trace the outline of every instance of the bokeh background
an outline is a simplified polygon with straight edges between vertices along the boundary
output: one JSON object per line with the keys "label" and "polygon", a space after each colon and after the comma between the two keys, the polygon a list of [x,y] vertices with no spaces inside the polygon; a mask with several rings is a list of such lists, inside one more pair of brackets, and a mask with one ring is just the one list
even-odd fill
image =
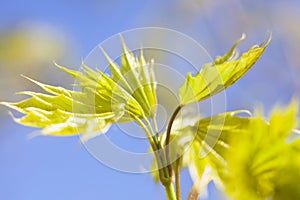
{"label": "bokeh background", "polygon": [[[228,110],[239,109],[252,109],[258,105],[263,105],[267,113],[277,102],[286,103],[294,96],[299,96],[300,82],[300,1],[294,0],[281,1],[277,0],[269,1],[231,0],[227,1],[215,0],[119,1],[115,0],[107,1],[58,1],[14,0],[0,2],[0,101],[11,101],[20,100],[22,96],[13,95],[16,91],[38,89],[19,75],[23,74],[47,83],[65,85],[73,82],[53,66],[53,60],[63,65],[78,68],[83,58],[98,44],[112,35],[129,29],[148,26],[155,26],[169,28],[182,32],[192,37],[206,48],[211,55],[222,55],[243,32],[247,33],[247,40],[242,43],[240,49],[245,50],[251,45],[262,40],[268,31],[273,31],[273,40],[264,55],[249,73],[227,91]],[[47,137],[27,138],[35,129],[15,124],[8,114],[7,109],[0,106],[0,199],[11,200],[29,200],[42,199],[46,200],[113,199],[165,199],[163,188],[153,182],[150,174],[129,174],[116,171],[101,164],[91,156],[79,142],[78,137],[61,138]],[[183,173],[182,188],[184,200],[193,184],[186,169]],[[208,199],[222,199],[226,198],[210,183]]]}

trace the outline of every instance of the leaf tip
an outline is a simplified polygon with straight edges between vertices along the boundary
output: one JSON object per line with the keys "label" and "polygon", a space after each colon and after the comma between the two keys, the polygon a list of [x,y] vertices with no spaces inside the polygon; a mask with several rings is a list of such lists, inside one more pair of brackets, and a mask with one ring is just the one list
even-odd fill
{"label": "leaf tip", "polygon": [[242,33],[242,35],[239,40],[241,40],[241,41],[245,39],[246,37],[246,33]]}
{"label": "leaf tip", "polygon": [[28,80],[33,83],[37,84],[38,85],[42,84],[41,83],[31,78],[29,78],[29,77],[22,74],[21,73],[21,77],[22,77]]}
{"label": "leaf tip", "polygon": [[272,32],[271,31],[267,31],[267,33],[264,39],[259,45],[259,47],[263,48],[261,47],[267,47],[271,41],[272,39]]}
{"label": "leaf tip", "polygon": [[40,130],[35,131],[31,132],[29,135],[28,134],[26,138],[29,140],[33,139],[34,138],[44,135]]}
{"label": "leaf tip", "polygon": [[16,123],[21,124],[20,119],[14,116],[14,114],[10,111],[8,111],[8,113],[11,117]]}

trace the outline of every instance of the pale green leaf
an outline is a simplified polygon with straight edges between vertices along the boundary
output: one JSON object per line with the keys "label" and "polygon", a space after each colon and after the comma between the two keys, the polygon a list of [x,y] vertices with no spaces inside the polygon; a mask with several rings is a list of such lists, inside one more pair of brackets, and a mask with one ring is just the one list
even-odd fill
{"label": "pale green leaf", "polygon": [[146,63],[142,51],[139,59],[135,58],[132,52],[126,47],[122,40],[123,51],[122,62],[122,69],[105,54],[110,65],[110,69],[112,73],[112,77],[98,70],[92,70],[83,63],[81,71],[72,70],[56,64],[56,66],[68,74],[74,77],[77,81],[76,85],[82,91],[74,91],[66,89],[62,87],[44,84],[26,77],[29,80],[41,87],[47,94],[32,92],[31,91],[21,92],[21,94],[29,95],[30,97],[22,101],[15,103],[1,102],[3,104],[24,114],[24,118],[14,119],[20,123],[29,126],[33,126],[43,128],[42,133],[56,135],[71,135],[80,133],[87,134],[105,132],[111,123],[116,123],[129,122],[139,118],[144,119],[147,117],[154,117],[156,110],[156,89],[153,69],[153,65]]}
{"label": "pale green leaf", "polygon": [[[194,135],[194,140],[193,144],[190,149],[188,156],[189,156],[189,160],[186,161],[193,165],[194,165],[198,177],[194,177],[195,180],[200,179],[203,174],[204,170],[208,167],[216,171],[222,170],[226,163],[224,156],[225,152],[231,147],[229,143],[232,138],[239,138],[244,134],[248,127],[251,118],[241,117],[235,115],[241,112],[245,112],[248,113],[248,111],[236,111],[234,112],[230,112],[217,115],[207,118],[201,119],[192,126],[183,128],[181,133],[185,133],[187,130]],[[195,172],[190,174],[195,176]]]}
{"label": "pale green leaf", "polygon": [[270,123],[267,123],[261,116],[257,116],[250,121],[247,131],[239,137],[232,138],[229,142],[230,150],[225,152],[224,157],[227,163],[223,169],[223,173],[219,173],[224,186],[227,192],[237,200],[244,199],[245,195],[251,199],[300,199],[300,184],[298,183],[300,175],[299,171],[300,163],[300,156],[299,139],[290,142],[292,133],[297,121],[297,105],[294,101],[290,106],[285,109],[276,107],[272,112]]}
{"label": "pale green leaf", "polygon": [[273,110],[271,114],[270,120],[270,124],[272,124],[270,132],[272,132],[273,135],[275,139],[281,137],[286,138],[292,134],[290,130],[297,126],[298,122],[295,116],[297,114],[299,107],[297,103],[298,102],[294,100],[289,106],[288,108],[283,108],[280,106],[276,106]]}
{"label": "pale green leaf", "polygon": [[190,73],[188,73],[185,81],[179,90],[180,100],[180,104],[185,105],[190,104],[204,100],[224,90],[233,84],[241,78],[256,62],[261,56],[267,47],[271,39],[271,34],[265,43],[251,47],[248,51],[244,53],[238,58],[238,54],[236,52],[236,47],[241,40],[244,39],[244,34],[233,46],[230,51],[223,56],[216,59],[214,62],[204,65],[201,71],[194,76]]}
{"label": "pale green leaf", "polygon": [[124,41],[121,36],[123,52],[121,59],[122,69],[121,67],[121,72],[130,86],[134,91],[132,94],[137,100],[141,105],[146,115],[152,118],[155,115],[156,111],[157,98],[156,95],[156,85],[153,68],[154,66],[152,60],[150,63],[146,63],[142,51],[140,53],[140,59],[136,58],[130,50],[126,46]]}
{"label": "pale green leaf", "polygon": [[[215,171],[226,164],[224,157],[224,151],[227,151],[229,147],[229,142],[231,138],[238,137],[246,132],[250,119],[250,118],[236,116],[237,114],[244,113],[249,114],[249,111],[240,110],[238,111],[230,112],[221,114],[206,118],[199,118],[199,116],[191,117],[193,116],[179,118],[175,120],[170,139],[170,149],[173,149],[170,153],[170,160],[175,161],[180,156],[183,158],[182,167],[192,167],[192,175],[195,181],[196,180],[200,179],[207,167],[215,169]],[[166,133],[162,133],[160,137],[161,144],[164,145]]]}
{"label": "pale green leaf", "polygon": [[[212,169],[211,175],[215,181],[222,184],[226,192],[236,200],[250,199],[253,200],[259,199],[264,200],[269,198],[276,199],[300,199],[300,186],[299,182],[300,174],[299,170],[300,166],[300,139],[292,140],[290,138],[298,122],[297,118],[298,104],[294,101],[286,108],[275,107],[271,115],[269,124],[261,115],[253,117],[242,117],[236,116],[239,112],[226,113],[199,120],[195,125],[183,127],[181,130],[177,130],[178,137],[186,137],[186,134],[194,134],[195,139],[186,154],[182,155],[186,158],[184,164],[189,166],[191,174],[195,180],[201,179],[205,170],[208,168]],[[183,148],[179,143],[177,148]]]}
{"label": "pale green leaf", "polygon": [[[101,107],[93,106],[93,104],[89,104],[89,95],[85,93],[73,91],[58,87],[48,85],[29,79],[51,94],[52,95],[26,91],[28,92],[19,92],[22,94],[28,95],[31,97],[17,103],[11,103],[3,102],[1,103],[26,115],[21,118],[14,118],[15,121],[23,125],[44,128],[41,132],[42,134],[53,135],[60,135],[64,136],[69,135],[75,135],[81,133],[85,134],[85,135],[97,132],[99,133],[105,131],[115,119],[115,114],[108,110],[106,110]],[[86,125],[90,125],[94,123],[93,128]],[[76,111],[75,113],[74,107],[76,107]],[[78,100],[74,99],[78,97]]]}
{"label": "pale green leaf", "polygon": [[145,60],[142,49],[140,52],[140,58],[135,57],[131,51],[130,51],[121,37],[123,53],[121,59],[121,67],[119,67],[117,63],[113,61],[105,51],[100,47],[101,50],[108,61],[110,70],[112,74],[112,80],[118,84],[139,103],[146,116],[151,118],[155,115],[156,111],[157,98],[156,95],[156,84],[153,66],[154,66],[153,61],[147,63]]}

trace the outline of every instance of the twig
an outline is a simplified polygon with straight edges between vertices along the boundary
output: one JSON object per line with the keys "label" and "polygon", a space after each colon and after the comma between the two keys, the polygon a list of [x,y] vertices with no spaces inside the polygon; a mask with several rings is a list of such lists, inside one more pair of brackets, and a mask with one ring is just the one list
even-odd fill
{"label": "twig", "polygon": [[175,110],[172,115],[169,122],[167,129],[165,144],[166,150],[166,157],[169,173],[172,174],[172,166],[170,160],[170,150],[169,146],[171,133],[172,126],[175,119],[177,115],[183,106],[181,105],[179,105]]}

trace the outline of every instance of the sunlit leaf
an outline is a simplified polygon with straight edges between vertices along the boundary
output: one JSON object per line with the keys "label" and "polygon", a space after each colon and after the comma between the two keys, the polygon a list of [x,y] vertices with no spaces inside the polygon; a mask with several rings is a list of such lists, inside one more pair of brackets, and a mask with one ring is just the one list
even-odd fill
{"label": "sunlit leaf", "polygon": [[[44,84],[34,81],[37,84],[50,94],[46,94],[31,92],[30,91],[20,93],[31,96],[31,97],[17,103],[11,103],[3,102],[1,103],[26,115],[21,118],[14,118],[15,121],[23,125],[44,128],[40,133],[47,135],[55,135],[60,136],[75,135],[83,132],[85,136],[97,133],[105,132],[115,118],[115,114],[100,106],[96,107],[89,103],[91,98],[91,96],[86,93],[78,92]],[[74,111],[74,107],[76,107],[77,112]]]}
{"label": "sunlit leaf", "polygon": [[[126,87],[129,86],[129,92],[140,104],[145,112],[146,116],[152,117],[155,115],[156,111],[157,98],[156,95],[156,85],[153,66],[154,66],[153,60],[147,64],[141,50],[140,54],[140,58],[135,57],[133,53],[129,50],[121,36],[123,52],[121,59],[121,63],[122,67],[120,70],[122,75],[121,83],[123,82],[127,82]],[[116,79],[118,77],[112,77]]]}
{"label": "sunlit leaf", "polygon": [[281,177],[275,179],[275,185],[273,198],[274,200],[291,199],[299,199],[300,197],[300,182],[299,184],[300,176],[300,169],[299,171],[300,165],[300,139],[296,139],[289,147],[287,151],[285,152],[281,152],[281,154],[284,154],[285,160],[280,168],[280,169],[276,175],[276,177]]}
{"label": "sunlit leaf", "polygon": [[[249,111],[240,110],[221,114],[206,118],[201,118],[198,116],[193,117],[191,116],[177,119],[174,123],[171,136],[170,149],[173,149],[170,153],[171,161],[175,161],[180,156],[183,158],[182,167],[186,167],[193,168],[192,176],[193,176],[194,180],[201,179],[202,176],[207,167],[210,167],[216,169],[225,165],[224,153],[229,147],[230,138],[238,137],[246,132],[250,119],[250,118],[236,116],[237,114],[244,113],[249,114]],[[164,145],[165,139],[165,133],[163,133],[160,138],[162,145]]]}
{"label": "sunlit leaf", "polygon": [[41,87],[47,94],[32,92],[30,91],[21,92],[19,93],[31,96],[23,101],[15,103],[2,102],[1,103],[26,115],[19,119],[15,118],[16,121],[24,125],[43,128],[42,133],[50,135],[72,135],[82,133],[85,135],[92,135],[96,133],[104,133],[112,123],[120,123],[133,121],[139,118],[144,119],[147,117],[154,117],[156,110],[156,86],[153,68],[153,62],[147,63],[146,62],[141,51],[139,59],[134,57],[127,47],[122,39],[123,53],[121,67],[111,60],[105,52],[103,51],[110,65],[112,77],[98,70],[93,70],[83,63],[81,71],[72,70],[56,64],[56,66],[77,80],[76,86],[82,90],[77,91],[66,89],[62,87],[44,84],[26,77],[29,80]]}
{"label": "sunlit leaf", "polygon": [[225,153],[225,158],[227,165],[219,175],[227,192],[237,200],[246,198],[253,199],[267,199],[271,197],[274,199],[300,199],[300,185],[298,181],[300,177],[299,169],[300,165],[300,154],[299,139],[291,142],[288,141],[297,123],[297,105],[294,101],[287,109],[281,109],[275,108],[272,113],[270,123],[266,123],[262,116],[258,116],[250,121],[247,132],[240,137],[235,137],[230,140],[230,150]]}
{"label": "sunlit leaf", "polygon": [[300,176],[300,139],[292,140],[291,136],[298,123],[297,117],[298,105],[294,100],[288,108],[275,107],[270,117],[270,122],[267,122],[262,115],[257,115],[253,117],[241,117],[236,115],[245,111],[239,111],[221,114],[199,120],[193,125],[188,125],[174,130],[173,141],[176,149],[188,148],[183,155],[183,167],[188,166],[191,174],[194,180],[198,181],[203,178],[208,169],[214,181],[222,185],[226,192],[236,200],[249,199],[260,199],[264,200],[269,198],[276,199],[300,199],[300,186],[299,182]]}
{"label": "sunlit leaf", "polygon": [[279,106],[276,106],[273,110],[270,117],[270,124],[272,124],[270,132],[272,132],[272,134],[275,139],[280,137],[285,138],[289,137],[292,134],[290,130],[297,126],[297,122],[295,119],[295,117],[298,111],[299,107],[296,101],[292,101],[288,108],[283,108]]}
{"label": "sunlit leaf", "polygon": [[201,71],[200,71],[194,76],[190,73],[188,73],[185,81],[179,90],[180,99],[180,103],[183,105],[190,104],[204,100],[224,90],[233,84],[241,78],[256,62],[261,56],[267,47],[271,39],[271,34],[265,43],[251,47],[248,51],[244,53],[239,57],[235,49],[239,42],[244,38],[244,34],[233,46],[230,51],[223,56],[216,59],[214,62],[204,65]]}
{"label": "sunlit leaf", "polygon": [[107,75],[100,71],[96,72],[84,65],[83,71],[84,73],[78,71],[72,70],[59,66],[58,67],[67,73],[73,76],[79,82],[77,86],[81,87],[84,93],[88,92],[92,95],[94,95],[93,100],[95,101],[94,106],[101,106],[108,109],[112,112],[120,112],[120,110],[124,110],[123,111],[122,117],[121,117],[115,121],[122,122],[133,121],[132,114],[140,118],[144,117],[144,113],[139,103],[123,88],[115,82]]}
{"label": "sunlit leaf", "polygon": [[236,114],[243,112],[248,113],[248,111],[236,111],[234,112],[230,112],[217,115],[207,118],[202,119],[197,122],[192,126],[183,128],[182,130],[184,134],[187,131],[194,135],[194,140],[189,152],[189,158],[188,162],[193,165],[197,173],[198,174],[191,174],[199,177],[194,177],[194,179],[201,178],[206,167],[212,168],[217,171],[222,169],[226,164],[226,161],[224,157],[225,152],[230,148],[230,143],[231,138],[239,138],[244,134],[248,127],[251,118],[243,117],[236,116]]}
{"label": "sunlit leaf", "polygon": [[137,100],[141,106],[146,116],[151,118],[155,116],[156,110],[157,99],[156,94],[156,85],[154,71],[153,67],[154,65],[153,60],[147,63],[145,60],[142,49],[140,52],[140,58],[135,57],[133,53],[129,50],[124,41],[122,37],[121,37],[123,53],[121,59],[121,67],[109,57],[107,53],[101,48],[102,51],[108,61],[110,70],[112,74],[112,79],[117,83]]}

